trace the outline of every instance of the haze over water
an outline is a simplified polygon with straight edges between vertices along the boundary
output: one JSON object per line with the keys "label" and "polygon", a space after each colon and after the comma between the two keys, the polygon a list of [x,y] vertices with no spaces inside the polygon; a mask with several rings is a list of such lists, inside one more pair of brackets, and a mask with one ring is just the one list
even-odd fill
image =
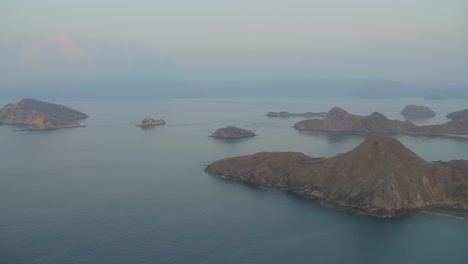
{"label": "haze over water", "polygon": [[[2,166],[0,176],[0,257],[1,263],[311,263],[401,263],[467,263],[468,215],[440,210],[414,213],[399,218],[387,219],[372,218],[330,208],[315,201],[300,198],[287,192],[266,190],[253,186],[208,175],[203,172],[204,165],[225,157],[250,154],[260,151],[299,151],[315,157],[328,157],[350,150],[364,139],[364,135],[331,135],[320,133],[301,133],[290,127],[302,118],[274,119],[263,116],[267,111],[314,112],[326,111],[337,105],[353,113],[366,115],[378,111],[393,119],[402,118],[399,114],[406,104],[426,104],[438,114],[435,118],[415,122],[430,124],[446,122],[445,114],[465,108],[468,100],[426,101],[416,99],[388,100],[303,98],[262,99],[256,98],[202,98],[195,99],[57,100],[53,100],[89,114],[90,118],[82,122],[86,128],[31,132],[17,131],[11,126],[0,126],[0,156]],[[468,159],[468,140],[397,135],[397,139],[426,160]],[[234,142],[217,140],[208,137],[215,129],[230,124],[256,131],[257,137]],[[134,126],[145,116],[166,119],[166,125],[144,130]]]}
{"label": "haze over water", "polygon": [[[419,125],[446,123],[445,114],[468,108],[468,1],[386,0],[241,0],[231,1],[197,0],[150,1],[82,0],[1,0],[0,5],[0,106],[27,98],[62,104],[88,114],[90,118],[80,121],[86,128],[25,132],[14,126],[0,125],[0,264],[163,263],[468,263],[468,214],[437,210],[413,213],[395,219],[379,219],[330,208],[316,201],[307,200],[285,192],[268,190],[206,174],[203,167],[218,159],[264,151],[298,151],[314,157],[330,157],[352,149],[364,140],[364,134],[300,132],[290,127],[303,118],[274,119],[263,116],[269,111],[324,112],[337,105],[353,114],[368,115],[376,110],[391,119],[402,119],[400,112],[409,104],[428,106],[438,114],[434,118],[410,120]],[[393,135],[426,161],[468,159],[468,139]],[[208,137],[214,130],[229,125],[255,130],[257,137],[236,141],[221,141]],[[134,126],[146,117],[167,120],[166,125],[143,130]]]}

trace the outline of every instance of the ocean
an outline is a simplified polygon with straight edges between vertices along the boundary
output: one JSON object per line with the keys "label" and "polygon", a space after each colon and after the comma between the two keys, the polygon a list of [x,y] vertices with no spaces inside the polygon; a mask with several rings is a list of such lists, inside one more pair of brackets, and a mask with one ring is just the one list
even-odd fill
{"label": "ocean", "polygon": [[[366,136],[297,131],[290,126],[304,118],[269,118],[264,115],[269,111],[322,112],[338,106],[354,114],[367,115],[377,110],[390,118],[403,120],[400,113],[406,104],[426,105],[437,113],[435,118],[414,120],[416,124],[434,124],[446,122],[446,113],[468,108],[468,100],[425,101],[420,99],[294,98],[162,98],[101,100],[36,98],[65,105],[88,114],[90,118],[82,121],[84,128],[29,132],[7,125],[0,126],[0,264],[83,263],[376,263],[468,263],[468,213],[434,210],[411,213],[398,218],[374,218],[331,208],[316,201],[304,199],[288,192],[268,190],[247,184],[208,175],[203,170],[205,165],[219,159],[263,151],[298,151],[314,157],[330,157],[349,150],[361,143]],[[468,139],[395,135],[403,144],[428,161],[459,159],[468,159]],[[257,137],[233,141],[223,141],[208,137],[216,128],[232,125],[256,131]],[[134,126],[145,117],[166,120],[166,125],[145,129]],[[10,102],[1,99],[2,106]]]}

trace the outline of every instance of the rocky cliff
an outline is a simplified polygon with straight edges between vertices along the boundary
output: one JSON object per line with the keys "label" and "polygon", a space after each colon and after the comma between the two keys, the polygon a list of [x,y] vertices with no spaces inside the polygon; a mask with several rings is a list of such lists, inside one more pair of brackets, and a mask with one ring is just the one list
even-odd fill
{"label": "rocky cliff", "polygon": [[468,208],[468,193],[466,189],[468,185],[468,161],[449,162],[437,164],[427,162],[405,147],[398,141],[392,137],[376,134],[372,134],[361,144],[349,152],[341,154],[331,158],[312,158],[301,153],[289,152],[263,152],[247,156],[229,158],[214,162],[206,167],[206,172],[256,184],[269,188],[289,190],[307,198],[316,198],[337,207],[349,209],[364,214],[379,216],[393,216],[417,209],[447,206],[459,208]]}
{"label": "rocky cliff", "polygon": [[368,116],[361,116],[351,114],[341,108],[335,107],[329,111],[324,119],[312,119],[300,121],[294,125],[294,129],[303,130],[342,131],[356,131],[373,132],[396,133],[418,134],[425,135],[457,135],[464,136],[468,135],[468,118],[461,118],[439,125],[417,126],[409,121],[390,120],[383,115],[377,112],[375,112]]}
{"label": "rocky cliff", "polygon": [[236,139],[256,136],[257,135],[253,132],[249,130],[243,129],[238,128],[234,126],[229,126],[227,127],[218,129],[210,136],[212,137],[222,139]]}
{"label": "rocky cliff", "polygon": [[404,116],[408,118],[424,118],[433,117],[437,114],[429,108],[425,106],[408,105],[408,106],[405,107],[401,113]]}
{"label": "rocky cliff", "polygon": [[27,126],[27,130],[39,130],[54,129],[78,127],[82,126],[74,121],[83,119],[89,116],[85,114],[62,105],[54,104],[32,99],[24,99],[16,103],[11,103],[0,109],[0,122],[11,125],[22,125]]}

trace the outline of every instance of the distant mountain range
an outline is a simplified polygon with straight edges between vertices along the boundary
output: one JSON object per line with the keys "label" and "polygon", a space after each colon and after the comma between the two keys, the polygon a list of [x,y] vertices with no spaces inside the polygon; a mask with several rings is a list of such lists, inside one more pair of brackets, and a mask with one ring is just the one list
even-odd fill
{"label": "distant mountain range", "polygon": [[424,97],[428,99],[468,98],[468,85],[418,85],[391,81],[344,79],[323,79],[319,80],[289,79],[246,81],[196,81],[161,79],[156,80],[142,79],[121,79],[119,80],[94,80],[70,83],[43,83],[13,86],[0,86],[0,96],[6,98],[36,97],[61,98],[126,98],[155,97],[180,97],[184,98],[203,97],[339,97],[380,98]]}

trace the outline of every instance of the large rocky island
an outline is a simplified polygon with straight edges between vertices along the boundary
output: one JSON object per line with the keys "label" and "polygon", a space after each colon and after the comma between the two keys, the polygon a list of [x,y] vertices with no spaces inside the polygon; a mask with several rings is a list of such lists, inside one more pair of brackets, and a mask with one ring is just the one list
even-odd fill
{"label": "large rocky island", "polygon": [[83,126],[74,121],[81,120],[87,118],[88,115],[61,105],[45,102],[33,99],[24,99],[19,102],[11,103],[0,109],[0,123],[11,125],[27,126],[25,130],[44,130],[80,127]]}
{"label": "large rocky island", "polygon": [[294,125],[294,129],[303,130],[334,131],[363,132],[403,133],[408,134],[433,135],[446,136],[459,136],[464,137],[468,136],[468,115],[443,124],[437,125],[418,126],[409,121],[391,120],[387,118],[382,114],[375,112],[368,116],[361,116],[351,114],[341,108],[335,107],[329,111],[324,119],[312,119],[300,121]]}
{"label": "large rocky island", "polygon": [[217,129],[210,137],[221,139],[238,139],[242,138],[253,137],[257,135],[253,132],[249,130],[243,129],[238,128],[234,126],[228,126],[226,127]]}
{"label": "large rocky island", "polygon": [[205,171],[211,174],[256,184],[268,188],[288,190],[307,198],[313,198],[321,200],[335,207],[348,209],[364,214],[376,216],[397,216],[403,213],[419,209],[445,207],[468,209],[468,161],[461,160],[445,162],[430,163],[422,159],[395,139],[389,136],[377,134],[371,134],[361,144],[350,151],[331,158],[313,158],[301,153],[291,152],[263,152],[250,155],[219,160],[207,166]]}
{"label": "large rocky island", "polygon": [[409,105],[407,105],[400,114],[407,118],[426,118],[433,117],[437,114],[434,111],[429,108],[425,106]]}
{"label": "large rocky island", "polygon": [[321,112],[313,113],[315,112],[297,113],[291,113],[284,111],[280,111],[282,112],[269,112],[265,115],[268,117],[277,117],[281,118],[294,117],[325,117],[327,113],[325,112]]}

